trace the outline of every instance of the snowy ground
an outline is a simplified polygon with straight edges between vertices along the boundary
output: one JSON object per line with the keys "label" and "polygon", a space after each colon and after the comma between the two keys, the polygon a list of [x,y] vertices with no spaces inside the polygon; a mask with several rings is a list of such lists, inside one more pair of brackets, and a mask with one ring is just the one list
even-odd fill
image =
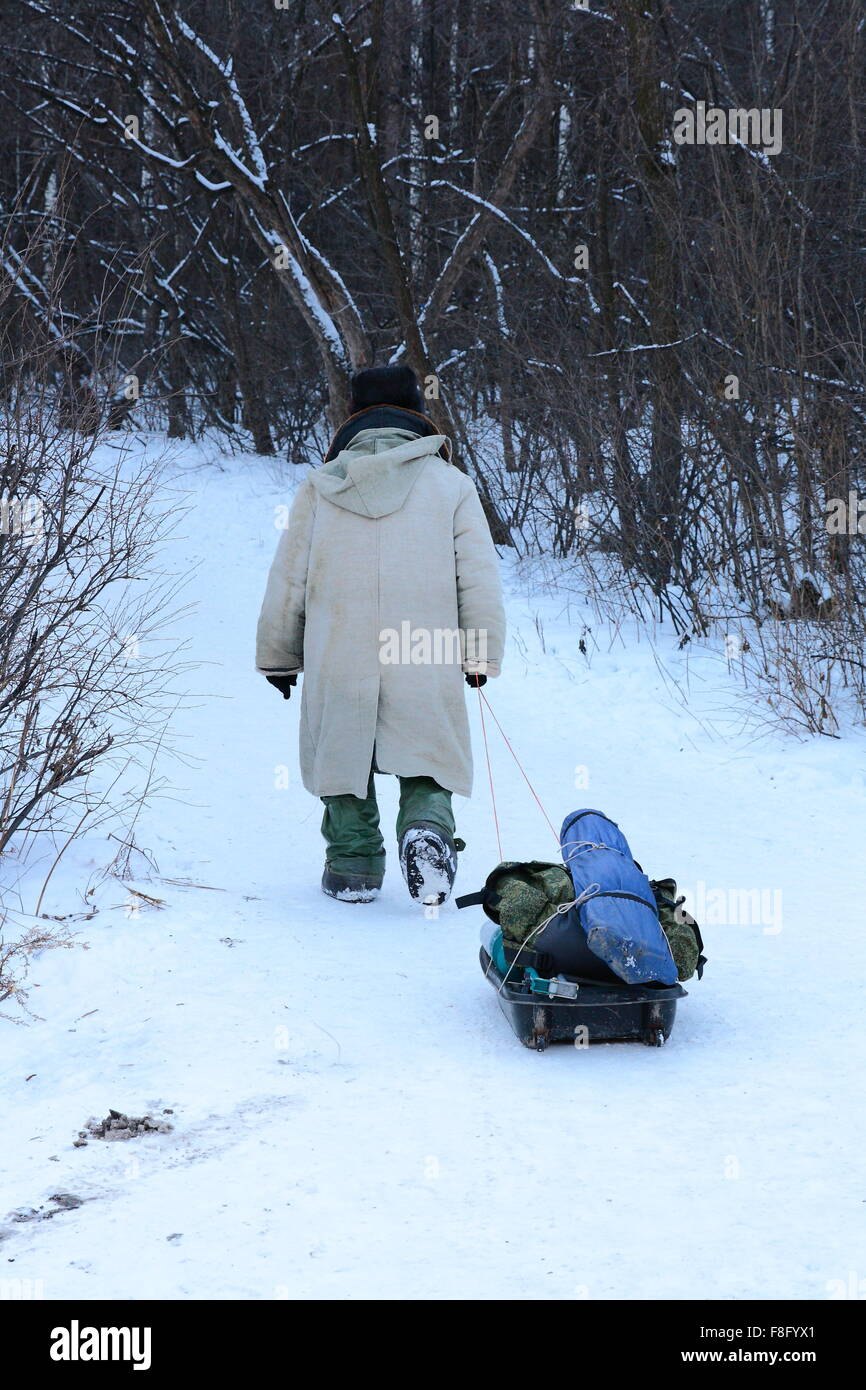
{"label": "snowy ground", "polygon": [[[136,831],[162,877],[134,882],[167,904],[127,916],[125,885],[111,879],[98,893],[99,915],[79,927],[89,949],[46,953],[32,968],[34,1023],[0,1022],[4,1084],[0,1203],[0,1279],[51,1298],[796,1298],[866,1295],[862,991],[866,813],[863,734],[802,743],[741,728],[724,660],[657,641],[664,668],[692,692],[685,710],[645,640],[613,645],[595,624],[587,659],[577,650],[584,617],[555,598],[528,598],[512,575],[507,669],[488,694],[555,823],[577,805],[596,805],[618,820],[650,876],[673,874],[703,903],[707,974],[691,984],[666,1048],[619,1045],[527,1052],[515,1040],[476,961],[482,911],[447,909],[430,921],[408,900],[393,852],[383,897],[374,906],[333,903],[320,895],[320,806],[302,790],[296,767],[297,699],[285,704],[253,670],[251,642],[284,491],[248,456],[207,468],[193,449],[183,463],[196,508],[174,548],[178,564],[201,563],[191,584],[190,656],[206,664],[185,679],[199,697],[177,720],[192,767],[172,769],[178,798],[152,804]],[[490,743],[506,858],[556,858],[555,842],[496,731]],[[463,892],[479,886],[498,856],[475,707],[476,794],[458,805]],[[73,847],[52,880],[42,909],[56,915],[81,909],[80,891],[116,850],[101,834]],[[172,1133],[72,1147],[86,1119],[112,1108],[138,1114],[171,1110]],[[759,889],[763,910],[750,925],[712,924],[709,909]],[[378,780],[385,823],[394,824],[394,786]],[[23,892],[30,910],[47,867],[42,863]],[[61,1192],[84,1200],[69,1211],[49,1199]]]}

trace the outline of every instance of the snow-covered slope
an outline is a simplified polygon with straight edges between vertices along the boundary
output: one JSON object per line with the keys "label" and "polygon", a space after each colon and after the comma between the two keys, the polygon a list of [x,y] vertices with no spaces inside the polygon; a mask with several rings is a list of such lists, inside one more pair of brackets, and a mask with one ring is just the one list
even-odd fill
{"label": "snow-covered slope", "polygon": [[[111,879],[97,891],[98,916],[79,926],[88,950],[48,952],[33,967],[35,1023],[0,1023],[4,1082],[0,1212],[0,1279],[28,1281],[46,1297],[125,1298],[822,1298],[866,1290],[862,1000],[866,811],[863,736],[808,742],[738,731],[724,662],[710,652],[689,657],[690,709],[683,709],[669,677],[686,680],[685,655],[659,637],[664,678],[646,639],[577,650],[584,616],[554,598],[530,599],[509,573],[511,630],[504,676],[487,687],[491,702],[555,824],[576,805],[596,805],[618,820],[650,876],[672,874],[692,892],[710,960],[703,982],[692,981],[666,1048],[619,1045],[529,1053],[516,1042],[477,963],[481,910],[447,907],[431,920],[408,900],[393,847],[384,892],[376,905],[339,904],[321,896],[320,806],[301,789],[296,766],[297,698],[286,704],[253,670],[253,629],[276,536],[273,508],[285,495],[249,457],[206,469],[193,449],[180,461],[196,504],[171,561],[192,568],[189,656],[204,663],[186,679],[197,697],[176,721],[191,766],[172,769],[176,797],[151,804],[135,831],[161,876],[134,885],[166,903],[128,916],[125,885]],[[495,728],[490,743],[505,857],[557,858],[555,841]],[[462,891],[478,887],[498,859],[475,695],[470,695],[476,755],[476,795],[458,803]],[[117,847],[95,835],[71,848],[51,882],[42,910],[60,915],[81,908],[80,889]],[[86,1119],[112,1108],[137,1114],[171,1112],[172,1133],[72,1147]],[[758,921],[713,925],[754,889]],[[378,779],[384,823],[394,825],[394,785]],[[46,864],[22,888],[31,911]],[[84,1201],[69,1211],[49,1198],[65,1192]]]}

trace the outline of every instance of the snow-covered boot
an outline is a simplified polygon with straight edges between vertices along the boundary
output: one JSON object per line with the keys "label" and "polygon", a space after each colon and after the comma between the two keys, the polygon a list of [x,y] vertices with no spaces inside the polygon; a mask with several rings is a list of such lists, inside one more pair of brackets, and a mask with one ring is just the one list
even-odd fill
{"label": "snow-covered boot", "polygon": [[322,891],[328,896],[342,901],[353,902],[371,902],[377,898],[382,884],[382,879],[373,875],[343,873],[332,869],[326,863],[322,879]]}
{"label": "snow-covered boot", "polygon": [[419,821],[406,828],[400,841],[399,854],[401,869],[412,899],[426,905],[439,905],[449,897],[455,878],[457,866],[457,847],[453,838],[434,823]]}

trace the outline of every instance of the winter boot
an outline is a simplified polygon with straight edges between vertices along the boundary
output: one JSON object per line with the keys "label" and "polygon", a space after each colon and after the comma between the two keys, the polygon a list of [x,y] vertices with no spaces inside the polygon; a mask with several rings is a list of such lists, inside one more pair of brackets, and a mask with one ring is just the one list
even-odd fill
{"label": "winter boot", "polygon": [[374,901],[378,896],[382,883],[382,878],[369,874],[342,873],[332,869],[326,863],[322,878],[322,891],[328,896],[342,901],[362,903]]}
{"label": "winter boot", "polygon": [[400,840],[399,853],[401,869],[412,899],[426,905],[439,905],[447,900],[454,882],[457,866],[457,846],[454,839],[438,825],[425,821],[418,821],[406,828]]}

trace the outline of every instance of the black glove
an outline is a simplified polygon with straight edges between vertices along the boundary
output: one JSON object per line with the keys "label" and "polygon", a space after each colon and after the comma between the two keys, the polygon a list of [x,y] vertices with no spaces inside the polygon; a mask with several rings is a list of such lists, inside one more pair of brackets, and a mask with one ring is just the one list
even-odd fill
{"label": "black glove", "polygon": [[487,681],[487,675],[478,673],[465,673],[465,679],[467,684],[472,687],[483,687]]}
{"label": "black glove", "polygon": [[296,685],[297,679],[297,675],[291,675],[287,676],[279,675],[267,675],[266,680],[282,694],[284,699],[289,699],[291,695],[291,689]]}

